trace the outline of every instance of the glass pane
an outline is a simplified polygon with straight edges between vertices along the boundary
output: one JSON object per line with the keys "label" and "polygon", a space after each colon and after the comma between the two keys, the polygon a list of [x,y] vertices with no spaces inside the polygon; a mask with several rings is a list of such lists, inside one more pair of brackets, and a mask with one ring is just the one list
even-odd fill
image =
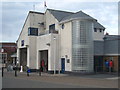
{"label": "glass pane", "polygon": [[92,24],[93,26],[92,22],[86,21],[82,21],[76,20],[78,21],[73,21],[72,26],[72,64],[73,62],[72,68],[73,66],[73,71],[93,71],[93,38],[92,36],[93,32],[93,28]]}

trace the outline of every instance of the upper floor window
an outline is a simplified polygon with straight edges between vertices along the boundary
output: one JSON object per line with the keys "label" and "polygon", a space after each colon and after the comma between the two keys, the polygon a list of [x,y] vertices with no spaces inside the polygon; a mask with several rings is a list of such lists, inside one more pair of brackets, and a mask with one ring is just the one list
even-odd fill
{"label": "upper floor window", "polygon": [[65,26],[63,25],[65,24],[62,24],[62,28],[63,30]]}
{"label": "upper floor window", "polygon": [[51,24],[53,25],[49,25],[49,33],[50,33],[55,31],[55,24]]}
{"label": "upper floor window", "polygon": [[102,32],[102,29],[100,29],[100,32]]}
{"label": "upper floor window", "polygon": [[97,28],[94,28],[94,32],[97,32]]}
{"label": "upper floor window", "polygon": [[29,27],[28,30],[28,35],[31,36],[38,36],[38,28]]}
{"label": "upper floor window", "polygon": [[21,41],[21,46],[24,46],[24,40]]}

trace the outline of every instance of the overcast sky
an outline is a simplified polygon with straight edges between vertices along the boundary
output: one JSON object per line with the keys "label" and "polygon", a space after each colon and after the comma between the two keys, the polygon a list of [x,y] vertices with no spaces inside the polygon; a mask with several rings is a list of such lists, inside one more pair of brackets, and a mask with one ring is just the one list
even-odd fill
{"label": "overcast sky", "polygon": [[[91,2],[80,2],[80,0],[46,0],[47,8],[56,9],[60,10],[76,12],[81,10],[86,13],[98,20],[98,22],[102,24],[106,29],[105,33],[106,32],[107,32],[111,35],[117,35],[118,33],[118,2]],[[34,0],[29,0],[32,2],[22,2],[22,0],[19,0],[19,2],[15,2],[15,0],[12,1],[14,2],[9,2],[6,0],[4,0],[5,2],[0,3],[0,13],[2,13],[2,17],[0,17],[0,20],[3,20],[0,23],[1,26],[2,24],[2,33],[0,33],[0,39],[2,35],[2,41],[7,42],[16,42],[21,31],[26,18],[29,11],[32,10],[33,10],[33,5],[35,5],[35,11],[42,12],[44,12],[44,0],[35,0],[38,2],[34,2]]]}

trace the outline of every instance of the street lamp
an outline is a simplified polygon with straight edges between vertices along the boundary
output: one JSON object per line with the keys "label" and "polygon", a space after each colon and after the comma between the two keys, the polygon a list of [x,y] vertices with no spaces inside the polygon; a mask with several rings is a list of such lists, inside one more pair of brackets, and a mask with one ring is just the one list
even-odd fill
{"label": "street lamp", "polygon": [[[57,67],[55,67],[56,61],[55,63],[56,51],[56,44],[53,45],[55,46],[54,50],[54,75],[56,72],[55,68]],[[55,43],[56,41],[56,37],[53,38],[54,42]]]}

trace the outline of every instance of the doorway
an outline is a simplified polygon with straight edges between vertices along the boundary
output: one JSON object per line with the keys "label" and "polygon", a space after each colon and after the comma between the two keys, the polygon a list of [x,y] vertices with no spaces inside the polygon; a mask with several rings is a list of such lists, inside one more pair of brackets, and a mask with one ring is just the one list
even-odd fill
{"label": "doorway", "polygon": [[[40,67],[43,67],[42,69],[44,69],[41,71],[45,72],[48,71],[48,50],[40,50],[39,55],[40,53]],[[44,62],[44,65],[42,66],[42,62]]]}
{"label": "doorway", "polygon": [[27,68],[27,48],[21,48],[20,51],[20,66],[24,66],[23,67],[24,72]]}
{"label": "doorway", "polygon": [[61,72],[64,73],[65,71],[65,58],[61,58]]}
{"label": "doorway", "polygon": [[94,56],[94,71],[97,72],[103,72],[103,56]]}

